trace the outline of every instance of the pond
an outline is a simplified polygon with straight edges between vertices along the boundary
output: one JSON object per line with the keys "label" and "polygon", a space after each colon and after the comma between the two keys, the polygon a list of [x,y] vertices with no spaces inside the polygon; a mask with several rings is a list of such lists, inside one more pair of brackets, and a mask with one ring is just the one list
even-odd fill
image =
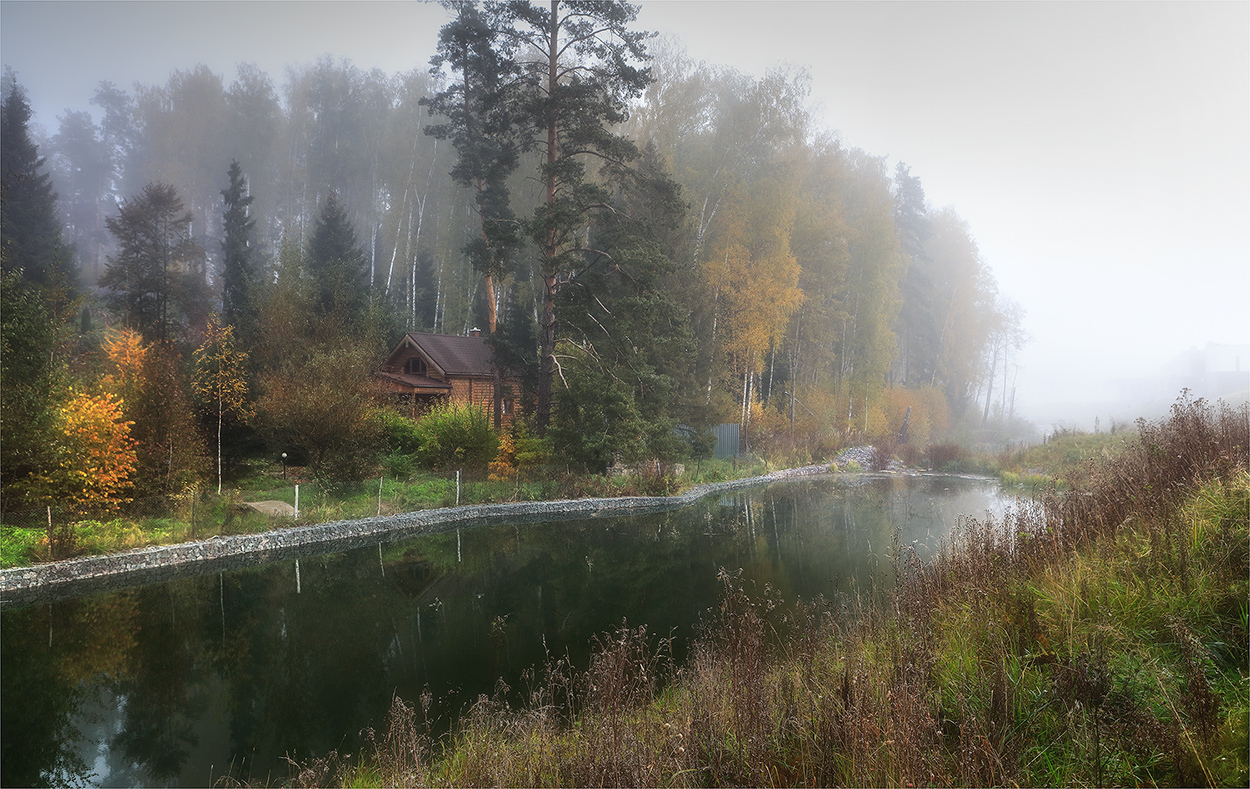
{"label": "pond", "polygon": [[0,779],[6,785],[211,785],[226,775],[257,782],[288,775],[286,756],[302,760],[334,750],[355,753],[366,728],[382,727],[394,695],[414,703],[428,687],[443,726],[481,693],[492,694],[500,679],[513,688],[523,687],[525,672],[552,654],[584,667],[593,637],[627,623],[673,639],[678,658],[720,593],[719,570],[740,571],[748,587],[770,584],[787,600],[829,597],[888,581],[893,537],[930,555],[960,516],[1002,511],[1007,504],[992,481],[952,477],[862,476],[786,482],[709,498],[681,509],[651,515],[467,528],[353,550],[9,610],[0,617]]}

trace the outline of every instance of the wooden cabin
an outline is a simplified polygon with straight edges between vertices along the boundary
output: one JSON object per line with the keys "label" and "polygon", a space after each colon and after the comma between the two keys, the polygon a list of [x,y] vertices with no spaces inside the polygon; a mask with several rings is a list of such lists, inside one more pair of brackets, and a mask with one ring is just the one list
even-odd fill
{"label": "wooden cabin", "polygon": [[[407,332],[391,351],[377,376],[384,390],[393,394],[410,417],[415,418],[436,405],[446,401],[477,405],[489,415],[493,415],[494,382],[495,378],[491,347],[475,328],[466,336],[460,336]],[[514,416],[519,388],[513,381],[505,378],[501,382],[501,415],[503,425],[510,424]]]}

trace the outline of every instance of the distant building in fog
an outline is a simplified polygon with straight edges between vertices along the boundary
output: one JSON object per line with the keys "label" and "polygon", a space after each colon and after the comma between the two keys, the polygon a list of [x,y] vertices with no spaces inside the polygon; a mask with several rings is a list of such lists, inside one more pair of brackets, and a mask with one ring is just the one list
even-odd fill
{"label": "distant building in fog", "polygon": [[1224,398],[1231,402],[1244,400],[1250,391],[1250,345],[1235,345],[1208,343],[1203,349],[1193,348],[1177,357],[1164,368],[1161,394],[1164,399],[1173,399],[1183,389],[1189,389],[1194,396],[1212,399]]}
{"label": "distant building in fog", "polygon": [[1203,348],[1192,348],[1162,364],[1154,375],[1121,379],[1113,382],[1119,392],[1115,413],[1150,418],[1164,415],[1184,389],[1188,389],[1192,397],[1200,397],[1212,401],[1221,399],[1234,406],[1250,400],[1250,345],[1209,343]]}

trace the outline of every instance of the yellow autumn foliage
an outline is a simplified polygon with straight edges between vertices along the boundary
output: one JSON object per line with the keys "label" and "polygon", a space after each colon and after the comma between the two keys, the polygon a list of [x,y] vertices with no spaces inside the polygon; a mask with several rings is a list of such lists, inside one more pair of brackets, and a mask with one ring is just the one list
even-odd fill
{"label": "yellow autumn foliage", "polygon": [[719,345],[734,361],[733,368],[739,373],[758,372],[771,345],[784,334],[794,313],[802,304],[803,294],[799,286],[800,266],[788,246],[795,215],[795,201],[786,198],[779,184],[754,185],[749,196],[739,192],[733,195],[722,209],[719,236],[702,268],[704,278],[718,305]]}
{"label": "yellow autumn foliage", "polygon": [[912,409],[909,424],[909,441],[919,446],[924,446],[944,433],[950,426],[950,414],[946,399],[942,392],[933,386],[909,389],[899,387],[884,390],[880,406],[883,422],[877,432],[896,436],[906,417],[908,406]]}
{"label": "yellow autumn foliage", "polygon": [[56,465],[39,476],[38,487],[46,503],[72,507],[81,512],[110,510],[130,500],[125,495],[132,485],[131,477],[137,465],[135,443],[130,436],[131,422],[124,420],[121,400],[108,393],[96,395],[72,391],[57,411],[57,431],[50,439],[54,446]]}
{"label": "yellow autumn foliage", "polygon": [[126,327],[120,327],[109,335],[104,342],[103,348],[111,366],[111,371],[102,377],[101,383],[103,388],[123,400],[132,401],[141,387],[144,368],[149,352],[149,347],[138,332]]}

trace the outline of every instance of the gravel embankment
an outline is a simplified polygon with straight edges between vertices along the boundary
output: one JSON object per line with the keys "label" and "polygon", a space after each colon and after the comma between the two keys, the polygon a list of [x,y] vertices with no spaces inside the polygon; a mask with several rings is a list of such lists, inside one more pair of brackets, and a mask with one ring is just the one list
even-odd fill
{"label": "gravel embankment", "polygon": [[92,556],[28,567],[0,570],[0,608],[29,605],[117,588],[165,581],[311,555],[318,555],[462,527],[501,523],[524,523],[640,514],[678,508],[708,495],[791,479],[829,473],[830,465],[820,465],[775,472],[764,476],[698,486],[673,497],[631,497],[474,505],[420,511],[395,515],[277,529],[264,533],[217,537],[208,540],[153,547],[104,556]]}

